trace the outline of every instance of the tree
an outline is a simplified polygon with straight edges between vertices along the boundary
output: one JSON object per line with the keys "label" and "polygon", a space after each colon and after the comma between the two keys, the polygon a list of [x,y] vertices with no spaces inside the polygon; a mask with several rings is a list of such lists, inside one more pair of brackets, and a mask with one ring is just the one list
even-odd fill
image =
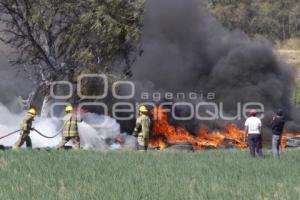
{"label": "tree", "polygon": [[257,35],[261,35],[266,37],[273,41],[282,41],[290,38],[291,37],[299,36],[300,32],[300,16],[299,11],[300,7],[299,0],[279,0],[275,1],[271,0],[248,0],[226,1],[218,1],[210,0],[210,7],[214,16],[226,27],[231,30],[235,29],[239,29],[243,31],[249,35],[253,37]]}
{"label": "tree", "polygon": [[16,59],[11,60],[11,63],[27,74],[30,79],[35,83],[36,87],[32,94],[31,105],[39,92],[43,92],[45,99],[49,98],[49,87],[53,81],[66,80],[75,82],[74,76],[86,71],[108,73],[112,74],[117,73],[122,77],[126,77],[131,75],[130,67],[138,54],[139,50],[139,40],[141,32],[144,4],[143,0],[68,0],[64,1],[58,0],[0,0],[0,21],[3,25],[0,28],[1,35],[0,40],[6,44],[16,49],[17,55]]}

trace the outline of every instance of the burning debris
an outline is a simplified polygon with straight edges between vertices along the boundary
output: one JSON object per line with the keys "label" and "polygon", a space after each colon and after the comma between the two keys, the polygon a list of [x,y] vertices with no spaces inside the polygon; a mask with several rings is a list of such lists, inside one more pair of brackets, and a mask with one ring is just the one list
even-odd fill
{"label": "burning debris", "polygon": [[[300,134],[290,133],[284,133],[282,136],[280,146],[283,150],[284,149],[289,146],[294,147],[300,147],[300,142],[297,142],[297,140],[300,141]],[[292,143],[294,144],[291,144]]]}
{"label": "burning debris", "polygon": [[[152,124],[152,128],[149,141],[149,147],[152,149],[156,149],[163,150],[167,148],[186,150],[198,150],[224,148],[234,148],[243,149],[247,148],[246,135],[244,131],[239,129],[235,124],[227,124],[224,126],[224,130],[216,130],[210,131],[206,128],[201,127],[196,135],[192,134],[184,128],[171,125],[168,118],[168,110],[161,107],[155,107],[152,111],[153,119]],[[121,134],[119,125],[115,120],[108,117],[85,112],[84,115],[86,122],[79,123],[79,130],[82,141],[82,148],[87,149],[103,150],[106,149],[114,150],[125,149],[133,149],[136,143],[135,137],[125,134]],[[38,118],[35,124],[35,127],[48,135],[54,134],[53,131],[57,130],[60,125],[58,122],[52,119],[44,118]],[[40,148],[55,147],[58,143],[61,136],[50,140],[43,138],[36,134],[31,134],[33,140],[34,148]],[[283,149],[289,146],[289,140],[299,138],[300,142],[300,134],[284,133],[282,137],[281,146]],[[0,150],[7,150],[16,139],[17,135],[13,135],[0,141],[6,146],[0,146]],[[4,133],[10,130],[17,125],[13,125],[11,128],[2,126],[0,126],[0,131],[1,129]],[[94,124],[102,122],[100,127],[92,127],[96,125]],[[6,109],[6,113],[8,117],[12,114]],[[1,110],[5,110],[3,106]]]}
{"label": "burning debris", "polygon": [[[290,100],[293,92],[295,73],[292,67],[284,63],[273,53],[271,44],[264,40],[252,40],[240,31],[230,32],[223,27],[211,16],[204,1],[192,0],[188,1],[180,0],[175,3],[171,0],[153,0],[147,1],[147,5],[143,36],[143,54],[133,66],[133,75],[132,79],[135,83],[136,95],[143,94],[158,94],[149,99],[135,96],[132,101],[140,103],[146,101],[157,103],[168,101],[172,103],[181,101],[180,95],[173,94],[183,94],[185,99],[185,94],[189,94],[187,102],[196,105],[210,99],[203,98],[204,94],[213,94],[216,103],[224,105],[223,114],[230,116],[237,114],[237,107],[238,103],[260,102],[265,106],[267,114],[280,107],[285,110],[290,121],[297,125],[300,120],[299,112]],[[219,120],[201,121],[196,119],[185,122],[184,127],[178,125],[176,121],[171,124],[164,109],[158,107],[153,110],[154,119],[149,143],[151,148],[164,149],[171,145],[191,145],[193,150],[230,147],[241,149],[246,149],[245,132],[236,125]],[[112,147],[116,149],[130,144],[135,145],[135,138],[121,133],[119,122],[107,116],[102,116],[81,111],[86,119],[78,126],[83,149],[106,149]],[[40,118],[36,123],[37,128],[50,135],[57,130],[60,125],[56,120]],[[4,129],[14,130],[18,125],[15,117],[19,120],[21,116],[11,116],[1,113],[0,118],[0,125],[5,123]],[[46,141],[38,136],[33,135],[33,144],[40,146],[53,146],[57,144],[60,136],[50,141]],[[286,147],[286,142],[296,135],[287,133],[283,135],[281,147]],[[188,131],[186,127],[199,130],[195,135]],[[177,107],[180,114],[184,115],[186,109]],[[131,123],[126,121],[123,125],[132,129]],[[12,143],[10,138],[6,138],[6,143]],[[207,127],[220,129],[211,131]],[[241,125],[242,119],[235,123]],[[113,103],[113,98],[107,100]],[[170,98],[170,93],[175,98]]]}
{"label": "burning debris", "polygon": [[[151,11],[145,13],[145,23],[143,35],[143,54],[134,65],[132,78],[135,82],[137,95],[142,94],[152,94],[158,92],[162,94],[169,93],[173,96],[160,95],[166,99],[146,98],[136,97],[135,101],[160,103],[166,101],[172,103],[183,101],[195,105],[204,102],[209,102],[209,98],[203,98],[199,93],[207,94],[214,93],[214,103],[218,104],[222,103],[222,113],[226,116],[237,116],[238,103],[245,104],[251,102],[259,102],[264,105],[266,118],[271,116],[274,110],[284,109],[289,122],[287,126],[289,130],[299,132],[300,115],[292,100],[295,76],[295,69],[290,65],[283,62],[273,51],[273,47],[267,40],[250,38],[240,30],[230,31],[225,29],[210,13],[205,2],[193,0],[187,1],[179,0],[175,5],[173,0],[153,0],[146,3],[146,10]],[[206,125],[210,128],[225,128],[226,120],[219,120],[201,121],[193,119],[181,123],[173,122],[174,125],[194,130]],[[192,95],[192,98],[177,98],[178,94],[189,94],[193,92],[199,95]],[[232,122],[240,126],[243,124],[243,118]],[[186,108],[177,107],[178,113],[185,113]],[[200,114],[205,113],[200,110]],[[267,120],[262,122],[266,124]]]}
{"label": "burning debris", "polygon": [[152,113],[154,118],[153,123],[152,134],[149,141],[149,147],[159,149],[164,149],[171,145],[178,144],[186,142],[192,145],[193,150],[207,149],[214,148],[221,148],[230,146],[242,149],[246,148],[247,146],[245,139],[246,136],[244,131],[238,129],[236,125],[230,124],[225,125],[225,131],[214,131],[210,132],[205,128],[200,128],[198,134],[194,135],[189,132],[185,129],[180,127],[176,127],[172,125],[168,122],[168,116],[167,111],[160,107],[155,107]]}
{"label": "burning debris", "polygon": [[122,145],[125,143],[125,137],[121,135],[119,135],[114,139],[115,141],[114,142],[119,144]]}
{"label": "burning debris", "polygon": [[[234,148],[243,149],[247,148],[248,146],[246,139],[246,135],[244,130],[240,130],[236,125],[232,124],[226,124],[224,127],[224,131],[210,131],[206,128],[200,128],[198,134],[194,135],[185,129],[180,127],[176,127],[172,125],[168,122],[168,115],[167,111],[160,107],[156,107],[152,112],[154,118],[153,123],[152,134],[150,135],[149,144],[150,148],[162,150],[175,145],[184,146],[191,145],[193,150],[209,149],[226,148],[230,147]],[[288,146],[288,140],[298,138],[300,142],[300,134],[292,133],[283,133],[281,143],[281,148],[284,149]]]}
{"label": "burning debris", "polygon": [[[233,124],[228,124],[224,126],[225,131],[214,131],[210,132],[207,128],[200,128],[198,134],[194,135],[189,132],[185,129],[180,127],[176,127],[172,125],[168,122],[168,115],[167,111],[160,107],[156,107],[152,113],[154,118],[153,123],[152,133],[150,137],[149,144],[150,148],[158,149],[162,150],[174,145],[191,144],[193,150],[210,149],[222,148],[231,147],[240,149],[244,149],[248,147],[246,139],[246,134],[244,130],[240,130],[237,126]],[[288,146],[292,146],[287,142],[291,139],[297,140],[295,146],[300,146],[297,142],[300,138],[300,134],[292,133],[283,133],[281,141],[281,148],[284,149]]]}

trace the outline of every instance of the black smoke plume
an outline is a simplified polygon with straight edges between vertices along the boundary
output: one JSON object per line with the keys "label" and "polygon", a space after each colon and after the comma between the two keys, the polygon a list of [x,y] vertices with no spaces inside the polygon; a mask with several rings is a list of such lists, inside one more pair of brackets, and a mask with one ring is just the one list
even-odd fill
{"label": "black smoke plume", "polygon": [[[211,92],[216,94],[215,102],[223,102],[226,114],[235,115],[237,102],[243,103],[257,100],[265,105],[267,115],[279,109],[283,109],[291,123],[290,127],[298,128],[294,126],[300,121],[298,112],[291,100],[294,87],[295,73],[293,67],[280,60],[273,51],[272,45],[266,39],[251,39],[241,31],[237,30],[232,32],[223,27],[210,13],[207,2],[200,0],[146,0],[145,22],[143,32],[142,47],[144,52],[133,66],[133,80],[136,84],[136,96],[135,101],[144,102],[139,95],[144,92],[159,92],[163,94],[167,92],[178,93],[196,93],[200,95],[196,99],[187,99],[194,104],[207,100],[199,97]],[[0,101],[9,103],[14,96],[20,95],[26,98],[31,89],[31,84],[23,78],[17,78],[17,72],[10,67],[7,61],[6,49],[2,48],[0,62],[0,90],[1,94]],[[209,122],[201,122],[197,120],[191,120],[177,123],[174,119],[174,123],[193,129],[200,125],[222,126],[224,122],[220,120]],[[132,123],[124,122],[124,126],[128,131],[132,130]],[[176,111],[182,115],[186,115],[186,110],[182,108]],[[173,102],[182,101],[174,97]],[[152,99],[156,104],[159,100]]]}
{"label": "black smoke plume", "polygon": [[[214,102],[223,102],[226,113],[230,115],[235,113],[237,103],[256,102],[261,102],[265,106],[267,115],[272,113],[278,109],[283,109],[291,121],[299,121],[298,112],[292,102],[295,74],[293,67],[281,61],[273,51],[272,45],[265,39],[251,39],[241,31],[237,30],[232,32],[223,27],[210,13],[207,2],[198,0],[147,0],[142,46],[145,51],[135,64],[133,72],[138,91],[137,96],[144,92],[170,92],[177,93],[182,92],[187,93],[192,92],[206,94],[213,91],[216,95]],[[202,122],[190,120],[184,123],[189,127],[189,125],[196,126]],[[192,100],[195,103],[204,99]],[[177,111],[184,113],[184,109]],[[220,122],[215,120],[214,125]],[[176,99],[172,101],[180,101]]]}

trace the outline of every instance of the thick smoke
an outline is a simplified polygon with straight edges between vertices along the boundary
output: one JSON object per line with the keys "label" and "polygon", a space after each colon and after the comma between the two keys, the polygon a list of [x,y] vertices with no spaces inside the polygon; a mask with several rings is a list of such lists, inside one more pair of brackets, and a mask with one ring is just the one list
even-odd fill
{"label": "thick smoke", "polygon": [[[272,113],[278,109],[283,109],[290,119],[295,122],[300,121],[298,111],[291,102],[295,72],[292,67],[281,61],[272,50],[272,45],[266,40],[262,39],[252,40],[240,31],[228,31],[211,15],[204,0],[148,0],[146,4],[145,22],[144,26],[142,44],[144,51],[143,55],[139,58],[133,67],[133,79],[136,83],[136,95],[145,92],[157,92],[188,93],[193,92],[202,96],[195,99],[184,99],[193,103],[204,102],[206,94],[212,92],[216,94],[215,102],[223,102],[226,114],[235,116],[238,102],[242,103],[257,101],[265,105],[266,113]],[[15,79],[16,71],[12,70],[7,62],[7,49],[2,48],[0,62],[0,80],[0,90],[2,94],[0,98],[1,102],[9,103],[14,96],[21,95],[25,97],[31,90],[30,84],[24,84],[24,79]],[[108,130],[104,128],[93,128],[88,124],[101,120],[100,116],[91,115],[80,126],[83,144],[87,148],[115,148],[117,145],[104,136]],[[4,121],[1,121],[1,132],[12,130],[19,126],[22,117],[18,115],[4,115],[0,114],[0,118],[4,117]],[[202,122],[198,120],[190,120],[182,123],[177,121],[178,125],[182,125],[193,129],[202,124],[207,125],[213,124],[214,128],[223,126],[224,121],[218,120],[211,122]],[[55,130],[59,128],[59,122],[41,119],[41,131],[48,131],[49,135]],[[122,122],[122,128],[129,131],[133,130],[133,126],[132,122]],[[113,126],[114,133],[120,133],[118,124],[112,121],[106,125]],[[136,97],[134,101],[152,101]],[[183,108],[177,111],[183,115],[187,113]],[[126,137],[129,144],[134,139]],[[181,99],[174,98],[172,102],[177,102]],[[12,122],[5,118],[12,117]],[[43,145],[38,141],[34,143]],[[58,142],[54,140],[53,145]]]}
{"label": "thick smoke", "polygon": [[[176,93],[181,92],[187,93],[191,92],[207,94],[213,91],[216,95],[214,102],[223,102],[225,111],[229,114],[235,114],[238,102],[244,103],[253,101],[263,103],[268,114],[282,108],[294,121],[298,115],[291,99],[294,83],[295,72],[292,67],[282,62],[275,54],[272,49],[272,45],[266,40],[262,39],[256,40],[250,39],[240,31],[229,32],[218,22],[214,18],[209,11],[207,3],[199,0],[152,0],[147,2],[143,40],[144,54],[138,59],[134,67],[134,79],[139,83],[137,89],[141,92],[155,91]],[[196,124],[200,122],[191,121],[187,123]],[[204,101],[199,99],[193,102]]]}
{"label": "thick smoke", "polygon": [[31,91],[32,84],[31,81],[27,80],[25,77],[24,71],[19,71],[15,66],[11,66],[9,62],[9,58],[12,58],[12,54],[13,50],[5,46],[4,45],[4,44],[0,42],[0,90],[1,94],[0,97],[0,101],[6,105],[11,108],[16,106],[17,105],[12,105],[12,102],[17,102],[13,100],[15,100],[17,96],[21,96],[25,99],[29,97],[28,96]]}

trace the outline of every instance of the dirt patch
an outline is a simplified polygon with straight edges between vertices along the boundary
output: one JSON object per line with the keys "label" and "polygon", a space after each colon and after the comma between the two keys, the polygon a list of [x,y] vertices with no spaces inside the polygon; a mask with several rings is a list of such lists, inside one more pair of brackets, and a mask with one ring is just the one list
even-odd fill
{"label": "dirt patch", "polygon": [[295,64],[299,66],[300,68],[300,50],[291,50],[285,49],[281,49],[276,51],[279,55],[282,58],[288,63]]}

